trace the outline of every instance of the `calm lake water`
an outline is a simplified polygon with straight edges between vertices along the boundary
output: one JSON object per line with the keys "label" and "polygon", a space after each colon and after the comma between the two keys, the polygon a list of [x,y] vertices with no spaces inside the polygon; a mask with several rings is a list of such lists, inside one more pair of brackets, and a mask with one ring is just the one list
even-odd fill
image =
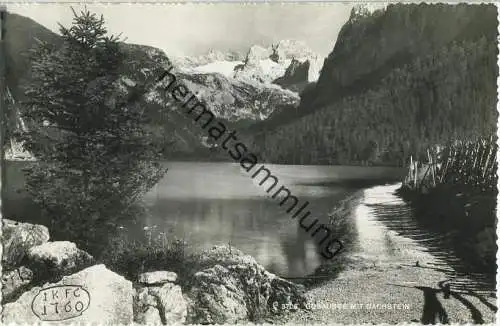
{"label": "calm lake water", "polygon": [[[265,187],[259,186],[260,178],[254,179],[237,164],[227,163],[196,163],[175,162],[165,164],[169,169],[165,177],[146,197],[146,201],[151,209],[146,225],[185,239],[196,247],[206,248],[218,244],[230,244],[255,258],[270,271],[283,276],[302,276],[312,273],[319,265],[321,261],[312,238],[298,227],[298,221],[289,215],[277,200],[269,198]],[[403,169],[329,166],[300,166],[266,165],[273,174],[279,178],[279,183],[288,187],[301,202],[308,201],[311,215],[323,221],[327,220],[338,202],[361,189],[361,184],[386,180],[399,180]]]}
{"label": "calm lake water", "polygon": [[[253,180],[250,175],[237,164],[220,163],[169,162],[167,175],[144,197],[150,213],[134,227],[124,228],[131,237],[139,239],[144,237],[144,226],[157,233],[164,232],[167,238],[185,239],[196,250],[219,244],[229,244],[252,256],[268,270],[285,277],[299,277],[314,273],[322,262],[314,241],[280,205],[278,200],[269,198],[264,187],[258,185],[260,179]],[[362,266],[381,266],[385,264],[414,264],[417,260],[426,267],[442,270],[455,280],[455,287],[488,291],[495,286],[491,275],[481,274],[458,258],[449,245],[450,235],[434,233],[418,223],[411,208],[394,194],[404,173],[404,169],[368,167],[265,165],[279,180],[279,184],[288,187],[301,202],[308,201],[311,214],[322,222],[330,221],[330,215],[336,218],[335,231],[346,246],[345,255],[349,262],[337,262],[353,269]],[[38,222],[23,197],[22,184],[21,162],[15,162],[7,165],[3,207],[5,216],[19,221]]]}

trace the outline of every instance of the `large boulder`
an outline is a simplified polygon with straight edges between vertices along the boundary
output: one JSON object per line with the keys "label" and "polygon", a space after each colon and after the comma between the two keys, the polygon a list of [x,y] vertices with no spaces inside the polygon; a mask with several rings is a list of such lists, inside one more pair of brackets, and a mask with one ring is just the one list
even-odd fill
{"label": "large boulder", "polygon": [[133,319],[133,311],[132,304],[133,292],[132,283],[121,276],[109,270],[102,264],[87,268],[75,274],[63,277],[61,281],[54,283],[48,283],[40,287],[36,287],[20,296],[17,301],[4,305],[2,321],[6,324],[12,323],[21,324],[31,324],[46,320],[56,321],[60,323],[103,324],[131,324]]}
{"label": "large boulder", "polygon": [[15,269],[13,268],[18,267],[28,251],[31,247],[45,243],[49,240],[49,232],[47,227],[41,225],[26,223],[22,223],[6,219],[3,219],[2,240],[3,247],[2,266],[4,270]]}
{"label": "large boulder", "polygon": [[159,305],[156,297],[148,293],[149,292],[147,287],[140,287],[135,293],[133,302],[134,304],[134,322],[141,324],[163,324],[160,314],[159,309]]}
{"label": "large boulder", "polygon": [[160,287],[148,287],[148,293],[156,297],[159,305],[160,316],[164,320],[165,324],[175,324],[184,323],[186,319],[187,313],[187,304],[182,294],[181,287],[170,283],[167,283]]}
{"label": "large boulder", "polygon": [[68,241],[56,241],[54,242],[49,242],[30,248],[27,255],[30,265],[39,275],[52,275],[56,277],[64,275],[68,275],[74,273],[92,265],[94,261],[93,257],[89,254],[81,249],[77,248],[76,244]]}
{"label": "large boulder", "polygon": [[152,286],[139,288],[135,300],[135,322],[142,324],[157,324],[159,320],[163,324],[180,324],[185,323],[187,314],[187,304],[182,294],[180,286],[170,283],[166,283],[160,286]]}
{"label": "large boulder", "polygon": [[10,301],[25,290],[33,280],[33,272],[27,267],[22,266],[14,270],[8,272],[4,272],[2,276],[2,299],[4,303]]}
{"label": "large boulder", "polygon": [[[238,276],[233,277],[233,271],[219,265],[215,267],[196,273],[195,278],[196,285],[189,295],[194,299],[194,303],[190,317],[190,323],[212,324],[213,323],[234,323],[240,321],[248,320],[251,314],[246,301],[247,295],[245,291],[245,286]],[[257,297],[262,297],[258,292]],[[269,291],[266,287],[265,291]]]}
{"label": "large boulder", "polygon": [[144,311],[139,312],[134,315],[135,317],[134,321],[139,324],[146,325],[163,325],[162,319],[161,319],[159,310],[156,307],[152,306],[147,306]]}
{"label": "large boulder", "polygon": [[225,246],[217,246],[205,253],[200,260],[200,264],[207,267],[194,275],[192,288],[189,295],[193,302],[188,319],[188,323],[199,323],[203,324],[210,323],[235,323],[243,321],[259,321],[271,314],[280,312],[280,307],[288,307],[305,308],[306,300],[304,294],[304,288],[268,272],[251,257],[234,248],[229,248]]}

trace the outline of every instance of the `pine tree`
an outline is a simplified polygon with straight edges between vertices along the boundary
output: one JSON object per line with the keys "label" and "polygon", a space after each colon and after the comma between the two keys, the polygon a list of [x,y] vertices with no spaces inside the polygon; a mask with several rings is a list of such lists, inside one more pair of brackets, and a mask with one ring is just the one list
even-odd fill
{"label": "pine tree", "polygon": [[159,165],[161,142],[153,134],[146,108],[138,103],[148,85],[141,85],[134,94],[128,94],[119,88],[119,77],[126,65],[118,37],[108,35],[103,18],[84,10],[78,14],[73,10],[74,19],[70,28],[60,26],[63,42],[59,48],[43,42],[33,52],[32,80],[25,94],[29,100],[25,102],[24,118],[36,127],[22,134],[26,149],[35,155],[37,162],[26,171],[28,191],[53,222],[53,227],[86,247],[116,224],[116,220],[124,217],[148,190],[161,179],[166,171]]}

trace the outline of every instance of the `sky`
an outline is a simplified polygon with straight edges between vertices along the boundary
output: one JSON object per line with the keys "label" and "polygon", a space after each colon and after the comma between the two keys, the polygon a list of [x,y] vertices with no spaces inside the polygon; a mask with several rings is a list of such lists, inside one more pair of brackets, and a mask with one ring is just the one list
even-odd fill
{"label": "sky", "polygon": [[[114,34],[122,33],[127,42],[153,46],[164,50],[168,55],[179,56],[192,56],[202,54],[213,48],[222,51],[235,50],[245,53],[249,47],[255,44],[266,46],[283,39],[291,39],[303,41],[315,52],[325,57],[332,51],[339,31],[348,18],[353,4],[334,3],[256,4],[221,3],[213,4],[164,4],[160,5],[130,4],[112,4],[108,5],[86,4],[89,10],[98,14],[103,14],[107,23],[108,31]],[[77,11],[83,9],[83,5],[73,4],[29,4],[8,4],[8,11],[29,17],[53,31],[58,32],[58,21],[65,26],[70,25],[72,18],[71,5]]]}

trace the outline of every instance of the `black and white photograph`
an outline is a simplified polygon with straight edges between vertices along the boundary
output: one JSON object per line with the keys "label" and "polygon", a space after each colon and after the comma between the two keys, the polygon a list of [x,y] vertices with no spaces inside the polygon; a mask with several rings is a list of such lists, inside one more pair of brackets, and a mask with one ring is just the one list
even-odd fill
{"label": "black and white photograph", "polygon": [[177,325],[244,324],[305,325],[380,324],[497,324],[497,197],[498,139],[497,135],[498,11],[495,3],[302,2],[69,3],[0,3],[0,34],[1,292],[1,324]]}

